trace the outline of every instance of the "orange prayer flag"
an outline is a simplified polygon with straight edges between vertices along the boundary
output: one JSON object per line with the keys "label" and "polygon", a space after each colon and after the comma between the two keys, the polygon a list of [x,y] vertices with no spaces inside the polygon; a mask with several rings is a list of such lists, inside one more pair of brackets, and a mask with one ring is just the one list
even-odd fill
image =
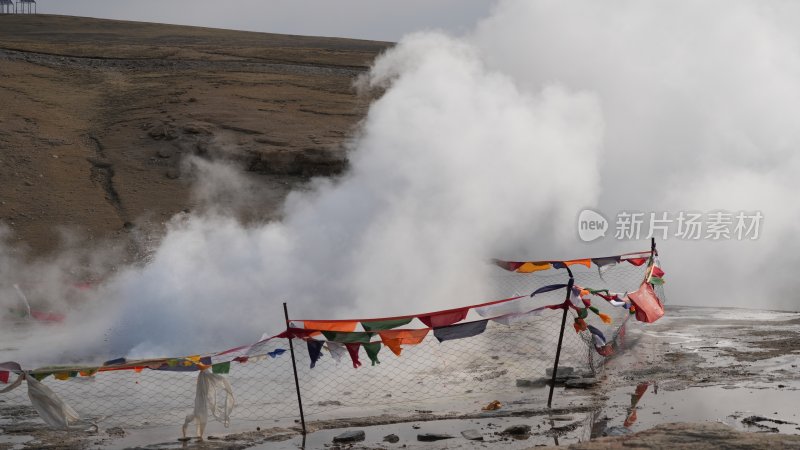
{"label": "orange prayer flag", "polygon": [[388,330],[380,331],[379,333],[381,340],[392,352],[398,356],[400,356],[402,350],[400,345],[416,345],[422,342],[431,329],[425,328],[423,329],[401,330]]}
{"label": "orange prayer flag", "polygon": [[383,344],[391,350],[396,356],[400,356],[402,351],[401,344],[402,340],[398,339],[384,338],[382,340]]}
{"label": "orange prayer flag", "polygon": [[550,263],[546,262],[524,262],[521,266],[517,268],[516,273],[530,273],[538,271],[550,269],[552,267]]}
{"label": "orange prayer flag", "polygon": [[308,321],[304,321],[304,328],[307,329],[340,332],[353,332],[358,324],[358,321]]}
{"label": "orange prayer flag", "polygon": [[590,269],[591,265],[591,259],[578,259],[576,260],[565,261],[563,262],[566,266],[577,265],[583,265]]}

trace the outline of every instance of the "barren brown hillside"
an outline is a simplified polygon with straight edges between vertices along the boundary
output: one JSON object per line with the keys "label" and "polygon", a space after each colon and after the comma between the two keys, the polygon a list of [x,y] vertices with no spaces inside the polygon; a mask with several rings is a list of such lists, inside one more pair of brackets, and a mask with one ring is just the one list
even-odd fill
{"label": "barren brown hillside", "polygon": [[121,236],[132,227],[159,224],[177,212],[193,208],[189,194],[190,181],[180,163],[185,154],[234,160],[244,171],[264,183],[263,212],[269,214],[290,188],[312,176],[338,174],[346,166],[342,142],[365,113],[368,101],[357,96],[351,83],[389,43],[330,38],[293,36],[46,15],[30,16],[0,16],[0,221],[13,229],[14,239],[29,246],[35,254],[46,254],[59,246],[59,229],[65,228],[93,240]]}

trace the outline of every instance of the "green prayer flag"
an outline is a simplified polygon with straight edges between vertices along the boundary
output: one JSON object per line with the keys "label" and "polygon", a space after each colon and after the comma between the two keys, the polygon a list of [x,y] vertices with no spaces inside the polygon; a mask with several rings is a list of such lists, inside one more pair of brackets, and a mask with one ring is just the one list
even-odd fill
{"label": "green prayer flag", "polygon": [[222,362],[224,363],[220,363],[214,364],[212,366],[212,373],[217,374],[228,374],[230,370],[230,362]]}
{"label": "green prayer flag", "polygon": [[365,344],[369,343],[373,333],[365,332],[345,332],[321,331],[328,341],[343,343],[358,343]]}
{"label": "green prayer flag", "polygon": [[386,330],[394,328],[405,325],[411,322],[414,318],[404,318],[400,319],[394,319],[375,321],[365,321],[361,322],[362,327],[367,331]]}
{"label": "green prayer flag", "polygon": [[373,342],[375,343],[362,344],[368,356],[371,361],[373,366],[380,363],[377,356],[381,348],[381,342]]}
{"label": "green prayer flag", "polygon": [[650,284],[655,285],[653,286],[659,285],[663,285],[664,283],[664,282],[663,278],[659,277],[651,277],[650,280]]}
{"label": "green prayer flag", "polygon": [[53,373],[34,373],[33,376],[37,381],[41,381],[43,380],[52,374]]}
{"label": "green prayer flag", "polygon": [[588,308],[583,308],[578,311],[578,317],[582,319],[584,319],[588,317]]}
{"label": "green prayer flag", "polygon": [[593,306],[590,306],[589,309],[596,314],[599,314],[599,309]]}

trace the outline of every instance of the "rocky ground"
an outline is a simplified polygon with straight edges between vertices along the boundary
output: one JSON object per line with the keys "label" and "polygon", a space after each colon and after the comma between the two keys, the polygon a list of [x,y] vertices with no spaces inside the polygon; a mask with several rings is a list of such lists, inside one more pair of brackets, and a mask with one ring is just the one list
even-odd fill
{"label": "rocky ground", "polygon": [[135,228],[157,233],[162,223],[176,213],[198,206],[191,193],[192,168],[184,164],[187,155],[228,160],[264,188],[255,207],[260,218],[274,216],[286,192],[315,175],[332,176],[345,170],[345,139],[365,114],[369,99],[357,94],[352,82],[389,43],[340,39],[278,35],[46,15],[30,16],[0,16],[0,139],[0,222],[11,228],[12,240],[30,249],[33,256],[51,253],[64,244],[64,233],[89,241],[122,240]]}

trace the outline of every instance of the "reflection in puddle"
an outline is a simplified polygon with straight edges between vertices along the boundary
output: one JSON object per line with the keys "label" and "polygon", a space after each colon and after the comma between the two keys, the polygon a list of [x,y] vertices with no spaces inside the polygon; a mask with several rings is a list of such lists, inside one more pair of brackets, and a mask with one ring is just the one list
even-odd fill
{"label": "reflection in puddle", "polygon": [[[611,391],[608,405],[596,415],[592,428],[592,437],[645,430],[661,423],[676,422],[720,422],[740,430],[758,431],[768,426],[770,430],[787,434],[800,434],[800,413],[796,406],[800,401],[800,384],[779,389],[772,385],[720,386],[695,386],[680,390],[663,390],[659,393],[657,383],[641,382],[631,394],[630,387]],[[630,398],[630,406],[623,406],[625,396]],[[753,417],[758,418],[757,425],[753,423]]]}

